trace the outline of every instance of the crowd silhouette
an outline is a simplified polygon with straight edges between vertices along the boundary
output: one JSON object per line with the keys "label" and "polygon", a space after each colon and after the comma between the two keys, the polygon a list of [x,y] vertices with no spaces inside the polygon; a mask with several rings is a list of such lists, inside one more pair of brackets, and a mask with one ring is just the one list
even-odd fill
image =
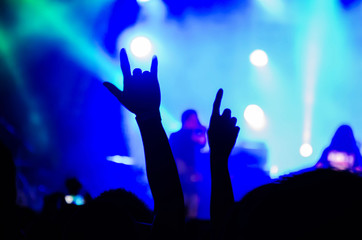
{"label": "crowd silhouette", "polygon": [[[228,166],[229,158],[237,139],[240,129],[237,125],[237,119],[233,117],[230,109],[220,110],[223,93],[222,89],[218,90],[213,104],[207,136],[210,149],[211,188],[210,207],[210,221],[187,218],[184,193],[182,186],[180,169],[177,165],[169,140],[162,124],[160,111],[161,95],[158,79],[158,59],[153,57],[150,72],[135,68],[132,72],[126,51],[122,49],[120,53],[121,68],[124,78],[124,87],[122,91],[108,81],[103,84],[135,118],[141,134],[143,144],[147,177],[154,201],[153,212],[134,194],[123,189],[108,190],[92,200],[87,193],[81,191],[81,183],[75,179],[69,179],[66,183],[68,190],[67,194],[55,193],[46,197],[41,214],[16,206],[15,168],[11,153],[4,144],[0,145],[1,159],[4,167],[1,182],[4,195],[1,199],[2,215],[2,239],[165,239],[259,239],[266,238],[293,239],[319,237],[325,239],[331,237],[353,238],[358,234],[361,223],[362,181],[360,174],[361,155],[351,128],[347,125],[340,126],[330,144],[314,168],[290,174],[270,183],[265,184],[250,191],[239,201],[235,201]],[[206,143],[200,141],[200,146]],[[77,197],[82,200],[76,202]]]}

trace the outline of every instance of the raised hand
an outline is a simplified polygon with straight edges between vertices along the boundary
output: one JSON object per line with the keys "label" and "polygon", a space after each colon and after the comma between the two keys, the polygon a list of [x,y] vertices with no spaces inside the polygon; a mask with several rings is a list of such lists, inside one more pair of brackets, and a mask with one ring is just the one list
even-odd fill
{"label": "raised hand", "polygon": [[218,90],[213,106],[213,109],[210,121],[210,125],[208,131],[208,139],[211,153],[220,154],[223,156],[228,157],[230,154],[235,144],[240,128],[236,126],[237,119],[235,117],[231,117],[231,113],[230,109],[225,109],[222,115],[220,115],[220,108],[223,92],[222,88]]}
{"label": "raised hand", "polygon": [[160,105],[160,89],[157,76],[157,72],[158,62],[156,57],[152,58],[151,70],[142,72],[142,69],[135,68],[132,75],[129,62],[125,49],[121,49],[120,56],[121,67],[124,77],[124,89],[122,91],[109,82],[103,83],[113,95],[130,111],[136,115],[137,123],[141,133],[145,156],[147,177],[154,201],[154,208],[155,218],[152,225],[151,235],[151,239],[181,239],[184,227],[184,199],[177,169],[169,143],[161,121],[159,109]]}
{"label": "raised hand", "polygon": [[223,231],[226,225],[228,213],[234,204],[234,199],[231,181],[228,169],[228,158],[235,144],[240,128],[236,126],[237,119],[235,117],[231,117],[231,113],[230,109],[225,109],[222,115],[220,115],[220,106],[223,93],[222,89],[218,90],[214,103],[208,131],[208,137],[210,149],[211,188],[210,211],[210,217],[212,229],[212,239],[223,239]]}
{"label": "raised hand", "polygon": [[104,86],[121,102],[123,106],[136,115],[137,117],[146,115],[159,114],[160,101],[160,89],[157,76],[158,65],[158,61],[156,56],[153,57],[150,71],[146,71],[142,72],[142,70],[138,68],[134,68],[132,76],[128,58],[127,54],[124,48],[122,48],[120,54],[120,62],[121,68],[124,78],[124,90],[122,91],[120,90],[110,82],[104,82]]}

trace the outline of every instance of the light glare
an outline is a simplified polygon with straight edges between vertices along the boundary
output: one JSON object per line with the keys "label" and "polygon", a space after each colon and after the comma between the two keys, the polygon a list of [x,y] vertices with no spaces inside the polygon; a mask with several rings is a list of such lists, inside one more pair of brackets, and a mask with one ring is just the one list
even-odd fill
{"label": "light glare", "polygon": [[121,164],[130,165],[134,165],[135,163],[133,158],[126,156],[114,155],[116,156],[108,156],[106,159],[109,161]]}
{"label": "light glare", "polygon": [[266,123],[265,115],[263,110],[257,105],[253,104],[247,106],[244,112],[244,117],[246,121],[252,129],[259,130],[263,129]]}
{"label": "light glare", "polygon": [[313,149],[311,145],[307,143],[303,143],[305,144],[302,144],[299,151],[300,151],[301,156],[306,157],[312,156],[310,155],[313,153]]}
{"label": "light glare", "polygon": [[67,204],[71,204],[72,203],[74,199],[72,195],[66,195],[65,197],[65,201]]}
{"label": "light glare", "polygon": [[250,61],[254,66],[261,67],[265,66],[268,62],[268,57],[266,53],[262,50],[258,49],[252,52],[249,57]]}
{"label": "light glare", "polygon": [[278,173],[279,169],[277,165],[272,165],[274,166],[271,166],[270,170],[270,174],[273,174],[274,175]]}
{"label": "light glare", "polygon": [[130,47],[130,48],[133,55],[139,58],[143,58],[149,56],[152,50],[152,46],[151,41],[147,38],[142,36],[134,38],[131,42]]}

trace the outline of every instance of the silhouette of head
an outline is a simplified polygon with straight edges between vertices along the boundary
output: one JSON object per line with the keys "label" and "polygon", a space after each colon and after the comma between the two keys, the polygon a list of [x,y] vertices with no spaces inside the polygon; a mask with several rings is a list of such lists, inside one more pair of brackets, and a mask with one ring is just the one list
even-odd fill
{"label": "silhouette of head", "polygon": [[201,125],[198,118],[197,113],[195,110],[191,109],[184,111],[182,115],[182,128],[187,129],[194,129],[199,128],[200,124]]}
{"label": "silhouette of head", "polygon": [[139,239],[136,237],[135,220],[123,209],[118,207],[114,204],[96,201],[94,201],[81,207],[75,215],[69,221],[64,233],[64,239],[73,240],[100,239]]}
{"label": "silhouette of head", "polygon": [[332,139],[329,147],[334,150],[342,152],[350,153],[354,153],[356,149],[356,141],[353,132],[352,128],[348,125],[341,125],[336,131]]}
{"label": "silhouette of head", "polygon": [[124,189],[120,188],[103,192],[102,194],[95,199],[96,201],[115,204],[120,208],[122,208],[129,212],[131,216],[136,220],[134,221],[140,222],[151,223],[153,220],[153,213],[144,202],[133,193]]}
{"label": "silhouette of head", "polygon": [[336,131],[332,139],[330,144],[324,151],[321,157],[316,166],[319,168],[333,168],[337,170],[349,170],[353,172],[361,172],[361,166],[360,166],[362,158],[354,136],[353,131],[351,127],[347,125],[341,125]]}
{"label": "silhouette of head", "polygon": [[70,195],[75,195],[79,194],[80,191],[82,187],[82,185],[78,180],[78,179],[74,177],[75,178],[70,178],[66,180],[65,184]]}
{"label": "silhouette of head", "polygon": [[153,219],[153,214],[143,202],[134,194],[123,189],[118,189],[105,192],[87,204],[81,207],[79,211],[74,215],[68,224],[65,231],[65,239],[72,239],[76,240],[83,239],[142,239],[142,237],[146,235],[144,227],[140,222],[151,223]]}

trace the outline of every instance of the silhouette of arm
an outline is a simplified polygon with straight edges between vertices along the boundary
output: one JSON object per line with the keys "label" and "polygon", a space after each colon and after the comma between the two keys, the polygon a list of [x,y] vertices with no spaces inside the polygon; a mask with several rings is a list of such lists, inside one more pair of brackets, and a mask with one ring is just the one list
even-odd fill
{"label": "silhouette of arm", "polygon": [[167,136],[162,125],[159,108],[160,106],[160,90],[157,75],[158,62],[156,57],[152,58],[151,71],[142,71],[136,67],[131,75],[130,67],[127,55],[123,48],[120,55],[121,67],[124,77],[124,90],[122,91],[109,82],[103,83],[115,97],[130,111],[136,115],[136,119],[140,130],[144,147],[147,175],[150,187],[154,200],[154,207],[155,217],[152,229],[152,238],[167,238],[171,239],[175,236],[181,236],[184,224],[184,202],[183,195],[175,161],[171,151]]}
{"label": "silhouette of arm", "polygon": [[237,119],[235,117],[231,117],[231,113],[230,109],[225,109],[222,115],[220,115],[220,106],[223,93],[223,89],[219,89],[213,105],[213,109],[210,121],[210,125],[208,131],[208,137],[210,149],[211,184],[211,192],[210,213],[213,239],[220,239],[228,212],[234,203],[234,198],[228,167],[228,159],[235,144],[240,128],[236,126]]}

